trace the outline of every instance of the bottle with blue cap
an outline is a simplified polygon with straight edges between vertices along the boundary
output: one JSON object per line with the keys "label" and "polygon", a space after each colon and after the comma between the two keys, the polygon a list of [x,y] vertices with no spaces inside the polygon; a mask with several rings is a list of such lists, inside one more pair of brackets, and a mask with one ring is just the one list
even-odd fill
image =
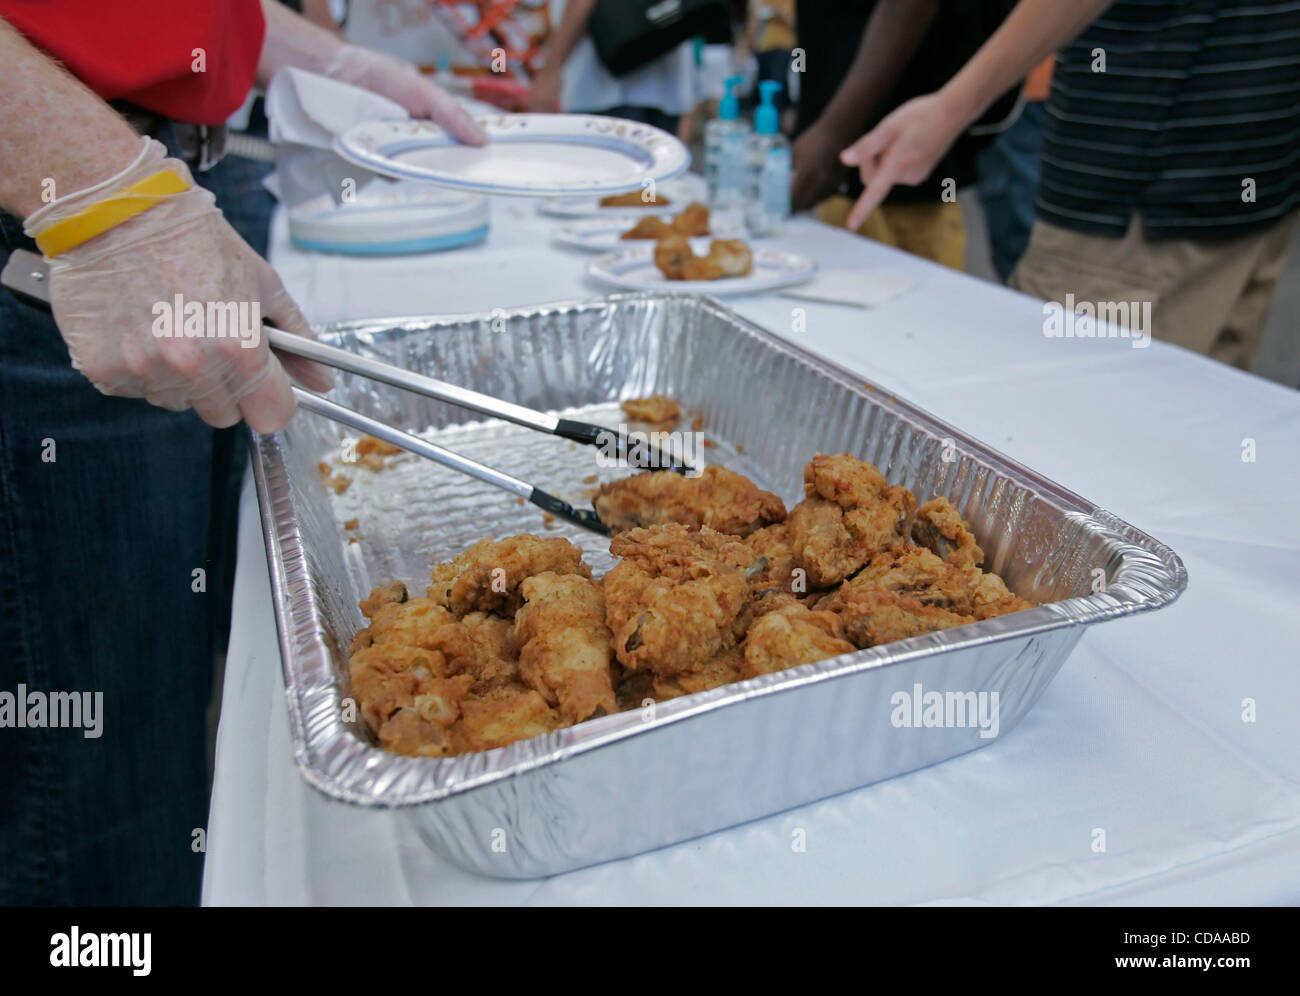
{"label": "bottle with blue cap", "polygon": [[725,80],[725,96],[720,100],[718,117],[707,124],[705,131],[705,160],[704,169],[713,231],[722,234],[738,234],[743,222],[743,202],[745,190],[745,159],[750,130],[748,123],[741,118],[739,104],[735,90],[743,81],[743,77],[733,76]]}
{"label": "bottle with blue cap", "polygon": [[769,80],[760,83],[760,105],[754,115],[754,134],[748,138],[745,199],[746,221],[751,234],[760,236],[779,233],[791,212],[791,149],[788,141],[780,132],[778,111],[773,101],[782,88],[781,82]]}

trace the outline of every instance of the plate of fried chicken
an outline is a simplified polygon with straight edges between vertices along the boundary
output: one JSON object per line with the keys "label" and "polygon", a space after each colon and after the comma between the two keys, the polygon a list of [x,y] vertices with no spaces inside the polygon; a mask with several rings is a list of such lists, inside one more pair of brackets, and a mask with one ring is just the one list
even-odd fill
{"label": "plate of fried chicken", "polygon": [[740,474],[714,464],[693,478],[670,471],[645,472],[604,484],[594,493],[593,506],[612,534],[613,566],[599,579],[568,539],[526,534],[483,540],[433,568],[425,595],[415,595],[399,580],[377,588],[359,605],[368,622],[351,643],[351,685],[365,723],[383,749],[412,756],[445,757],[493,748],[619,712],[1030,608],[997,574],[982,569],[983,553],[969,525],[945,497],[918,504],[915,495],[852,454],[817,455],[804,468],[804,498],[788,511],[782,499]]}
{"label": "plate of fried chicken", "polygon": [[662,290],[668,285],[720,296],[760,293],[805,282],[816,274],[816,265],[804,256],[775,249],[753,249],[742,239],[691,238],[672,233],[652,244],[639,244],[597,257],[588,264],[586,273],[605,284],[629,290]]}

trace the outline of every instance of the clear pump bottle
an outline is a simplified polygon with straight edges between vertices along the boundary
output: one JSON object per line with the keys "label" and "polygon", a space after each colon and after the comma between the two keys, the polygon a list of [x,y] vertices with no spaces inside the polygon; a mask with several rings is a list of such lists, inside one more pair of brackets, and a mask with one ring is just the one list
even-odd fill
{"label": "clear pump bottle", "polygon": [[760,82],[760,105],[754,115],[754,133],[749,137],[746,161],[745,218],[750,233],[759,236],[780,233],[791,212],[791,152],[789,142],[780,132],[778,111],[774,103],[776,94],[783,88],[779,81]]}
{"label": "clear pump bottle", "polygon": [[744,224],[745,163],[747,144],[750,137],[750,126],[740,117],[739,102],[734,89],[743,82],[743,77],[733,76],[726,80],[726,92],[719,104],[718,117],[707,124],[705,131],[705,174],[711,218],[711,228],[715,234],[726,236],[740,234]]}

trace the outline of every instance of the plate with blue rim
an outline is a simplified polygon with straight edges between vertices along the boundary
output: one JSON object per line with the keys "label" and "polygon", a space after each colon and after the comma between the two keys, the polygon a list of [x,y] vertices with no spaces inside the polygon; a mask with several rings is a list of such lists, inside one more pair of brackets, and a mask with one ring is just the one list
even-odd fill
{"label": "plate with blue rim", "polygon": [[477,119],[490,141],[482,148],[463,144],[431,121],[408,120],[370,121],[354,126],[334,139],[334,150],[346,161],[388,177],[425,181],[477,193],[534,196],[608,195],[643,189],[683,173],[690,164],[690,151],[674,136],[646,124],[602,115],[527,113],[490,116]]}

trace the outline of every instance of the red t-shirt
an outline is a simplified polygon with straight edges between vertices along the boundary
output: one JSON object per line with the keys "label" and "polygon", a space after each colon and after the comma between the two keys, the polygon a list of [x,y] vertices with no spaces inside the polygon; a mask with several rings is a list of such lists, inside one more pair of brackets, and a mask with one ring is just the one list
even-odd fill
{"label": "red t-shirt", "polygon": [[63,63],[68,70],[104,99],[123,99],[179,121],[201,124],[220,124],[242,105],[253,83],[265,33],[265,21],[259,0],[0,0],[0,16],[34,44]]}

